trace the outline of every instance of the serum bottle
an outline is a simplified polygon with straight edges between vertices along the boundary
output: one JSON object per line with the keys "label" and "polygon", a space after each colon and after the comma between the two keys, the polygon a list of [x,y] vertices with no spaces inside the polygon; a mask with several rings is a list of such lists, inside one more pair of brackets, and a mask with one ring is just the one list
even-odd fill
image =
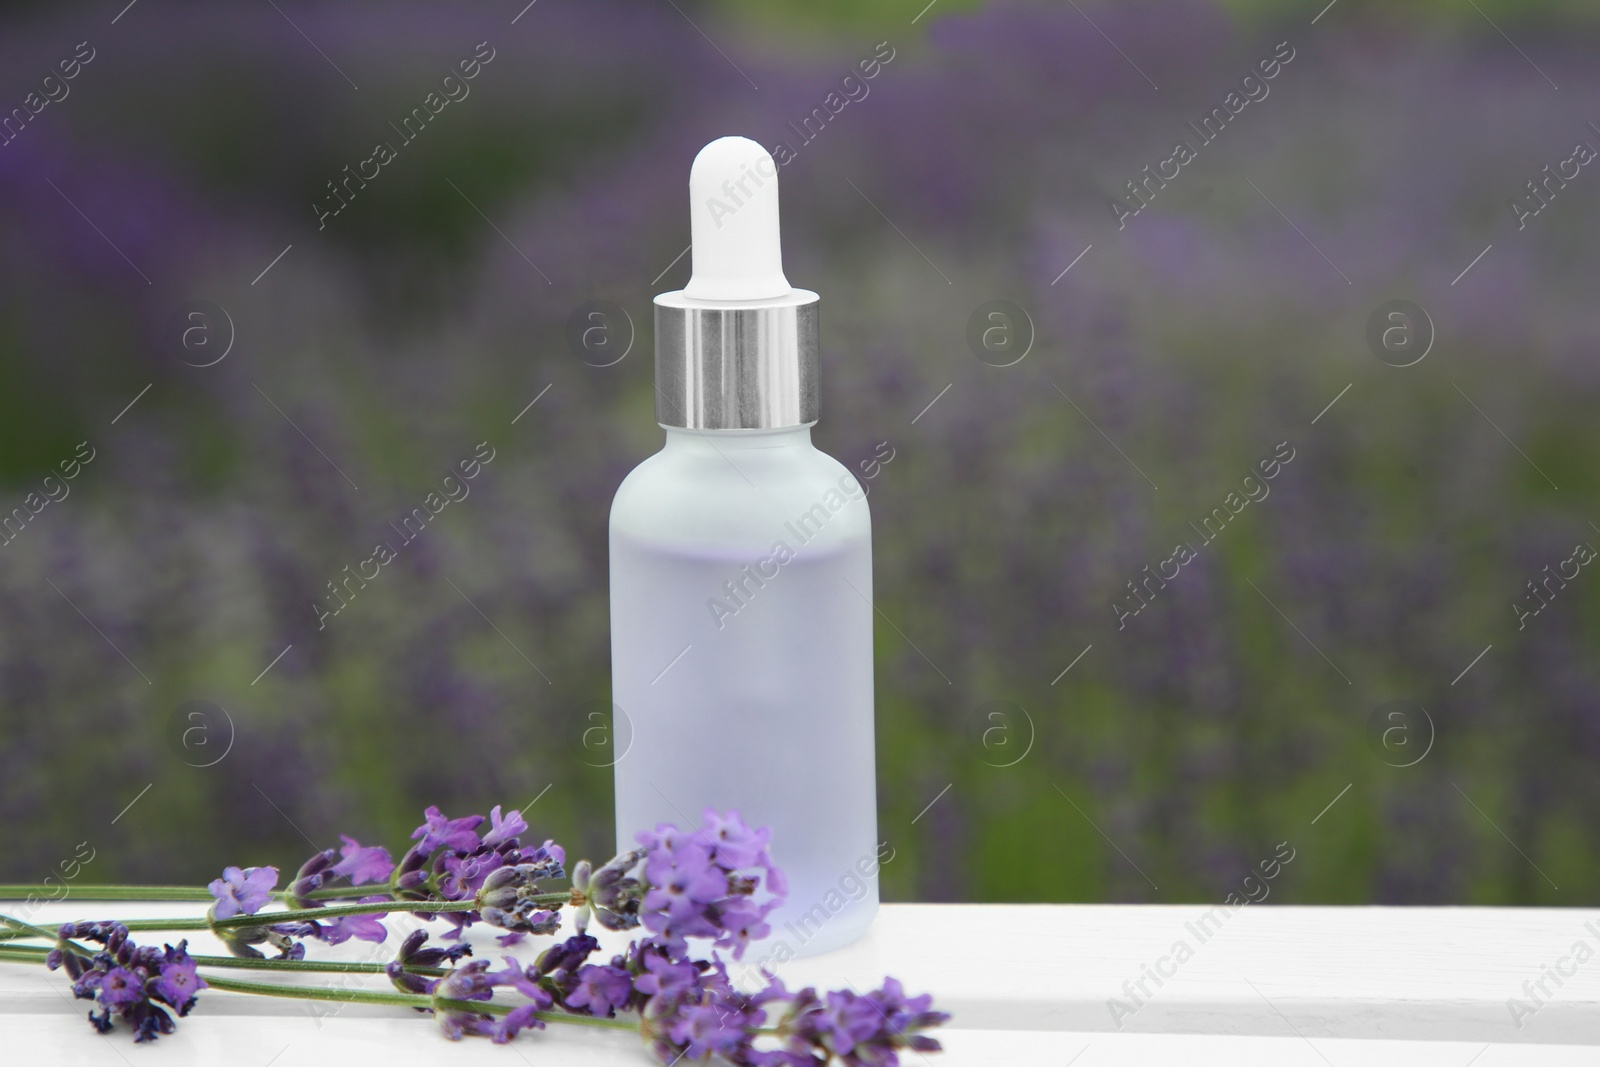
{"label": "serum bottle", "polygon": [[665,446],[629,474],[616,493],[610,516],[610,601],[615,735],[626,748],[614,767],[619,850],[635,847],[633,834],[665,822],[698,827],[703,809],[738,810],[749,825],[772,827],[770,852],[789,882],[785,904],[767,917],[775,960],[825,951],[857,939],[871,923],[878,906],[870,521],[865,492],[849,470],[811,444],[811,428],[818,418],[818,295],[791,287],[781,267],[777,169],[766,149],[746,138],[724,137],[704,147],[690,169],[692,276],[686,288],[655,297],[656,419],[666,432]]}

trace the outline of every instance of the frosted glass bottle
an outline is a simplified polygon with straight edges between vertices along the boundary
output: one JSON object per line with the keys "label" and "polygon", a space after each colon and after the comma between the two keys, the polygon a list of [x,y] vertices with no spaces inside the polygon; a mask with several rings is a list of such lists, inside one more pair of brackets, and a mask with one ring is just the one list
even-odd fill
{"label": "frosted glass bottle", "polygon": [[773,828],[772,855],[789,880],[787,903],[769,917],[771,938],[754,946],[746,961],[812,954],[853,941],[869,926],[878,906],[874,744],[870,519],[865,493],[846,467],[813,447],[810,424],[770,429],[703,429],[666,426],[666,446],[629,474],[616,493],[609,522],[613,689],[619,743],[628,745],[615,768],[618,847],[632,847],[634,832],[664,822],[698,826],[703,808],[737,809],[749,824]]}
{"label": "frosted glass bottle", "polygon": [[864,489],[843,466],[811,446],[811,426],[819,419],[819,296],[791,285],[782,268],[777,166],[763,147],[748,138],[722,137],[703,147],[690,169],[691,277],[683,289],[655,297],[656,422],[666,431],[665,447],[628,475],[616,493],[610,522],[611,600],[616,809],[619,851],[633,846],[635,832],[667,822],[695,828],[705,809],[736,810],[751,825],[772,828],[771,856],[787,879],[786,903],[766,919],[773,930],[744,960],[767,966],[848,943],[868,928],[877,907],[870,521]]}

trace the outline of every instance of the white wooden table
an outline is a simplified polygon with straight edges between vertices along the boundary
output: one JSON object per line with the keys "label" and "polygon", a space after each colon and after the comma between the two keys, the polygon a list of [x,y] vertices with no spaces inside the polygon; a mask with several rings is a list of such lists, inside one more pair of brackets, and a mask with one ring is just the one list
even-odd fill
{"label": "white wooden table", "polygon": [[[777,969],[788,984],[871,989],[891,973],[913,993],[928,991],[954,1018],[941,1035],[946,1053],[904,1060],[919,1067],[1285,1064],[1363,1067],[1396,1064],[1450,1067],[1600,1063],[1600,910],[1551,909],[1246,907],[1203,926],[1204,906],[901,905],[886,905],[866,939],[838,952],[785,964]],[[125,1028],[100,1038],[83,1019],[89,1003],[73,1000],[61,972],[0,963],[0,1063],[227,1065],[234,1067],[417,1062],[420,1055],[446,1063],[641,1065],[653,1062],[633,1036],[558,1027],[520,1037],[511,1049],[472,1039],[450,1047],[428,1017],[382,1008],[294,1002],[207,991],[176,1033],[151,1047],[134,1046]],[[37,910],[32,920],[49,928],[66,919],[199,915],[198,904],[62,903]],[[399,939],[382,946],[352,943],[312,955],[385,962]],[[480,926],[471,938],[478,956],[497,959],[503,952]],[[221,954],[213,938],[190,934],[191,951]],[[516,954],[531,958],[549,939],[523,945]],[[296,975],[295,981],[345,981],[344,976]],[[1513,1020],[1511,997],[1535,1010]],[[229,977],[271,980],[260,972],[229,970]],[[1577,943],[1596,955],[1578,963]],[[607,949],[627,939],[605,935]]]}

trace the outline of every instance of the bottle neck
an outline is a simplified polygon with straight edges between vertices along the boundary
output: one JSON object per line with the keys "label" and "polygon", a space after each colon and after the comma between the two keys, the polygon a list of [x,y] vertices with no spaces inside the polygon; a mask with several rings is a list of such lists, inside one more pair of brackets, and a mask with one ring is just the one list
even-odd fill
{"label": "bottle neck", "polygon": [[665,450],[678,451],[688,449],[704,449],[709,444],[720,452],[737,452],[776,449],[812,449],[811,432],[812,422],[801,425],[770,429],[694,429],[669,426],[662,426],[666,433]]}

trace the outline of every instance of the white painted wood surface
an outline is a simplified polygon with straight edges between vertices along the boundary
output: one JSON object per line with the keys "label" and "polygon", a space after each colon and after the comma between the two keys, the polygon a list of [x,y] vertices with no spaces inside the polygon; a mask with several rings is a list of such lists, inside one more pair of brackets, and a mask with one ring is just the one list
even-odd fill
{"label": "white painted wood surface", "polygon": [[[1153,1064],[1497,1065],[1600,1064],[1600,909],[1243,907],[1232,913],[1189,906],[887,905],[867,938],[843,950],[777,967],[787,983],[870,989],[892,973],[913,992],[929,991],[955,1017],[944,1034],[946,1054],[905,1059],[922,1067]],[[514,1051],[474,1040],[447,1047],[428,1018],[371,1007],[304,1004],[207,991],[193,1014],[154,1048],[133,1047],[124,1029],[105,1039],[94,1034],[58,972],[0,963],[1,1062],[126,1063],[137,1055],[176,1065],[365,1064],[424,1054],[448,1062],[641,1065],[652,1061],[632,1036],[557,1028],[522,1037]],[[64,903],[41,908],[33,920],[47,926],[71,918],[199,915],[198,905]],[[332,958],[385,960],[392,949],[350,943],[323,953]],[[472,937],[478,955],[496,957],[503,952],[487,933]],[[221,951],[207,934],[190,937],[194,952]],[[516,953],[530,958],[546,942],[542,938]],[[1512,997],[1533,1010],[1513,1019]],[[336,976],[301,976],[296,981],[336,980]]]}

